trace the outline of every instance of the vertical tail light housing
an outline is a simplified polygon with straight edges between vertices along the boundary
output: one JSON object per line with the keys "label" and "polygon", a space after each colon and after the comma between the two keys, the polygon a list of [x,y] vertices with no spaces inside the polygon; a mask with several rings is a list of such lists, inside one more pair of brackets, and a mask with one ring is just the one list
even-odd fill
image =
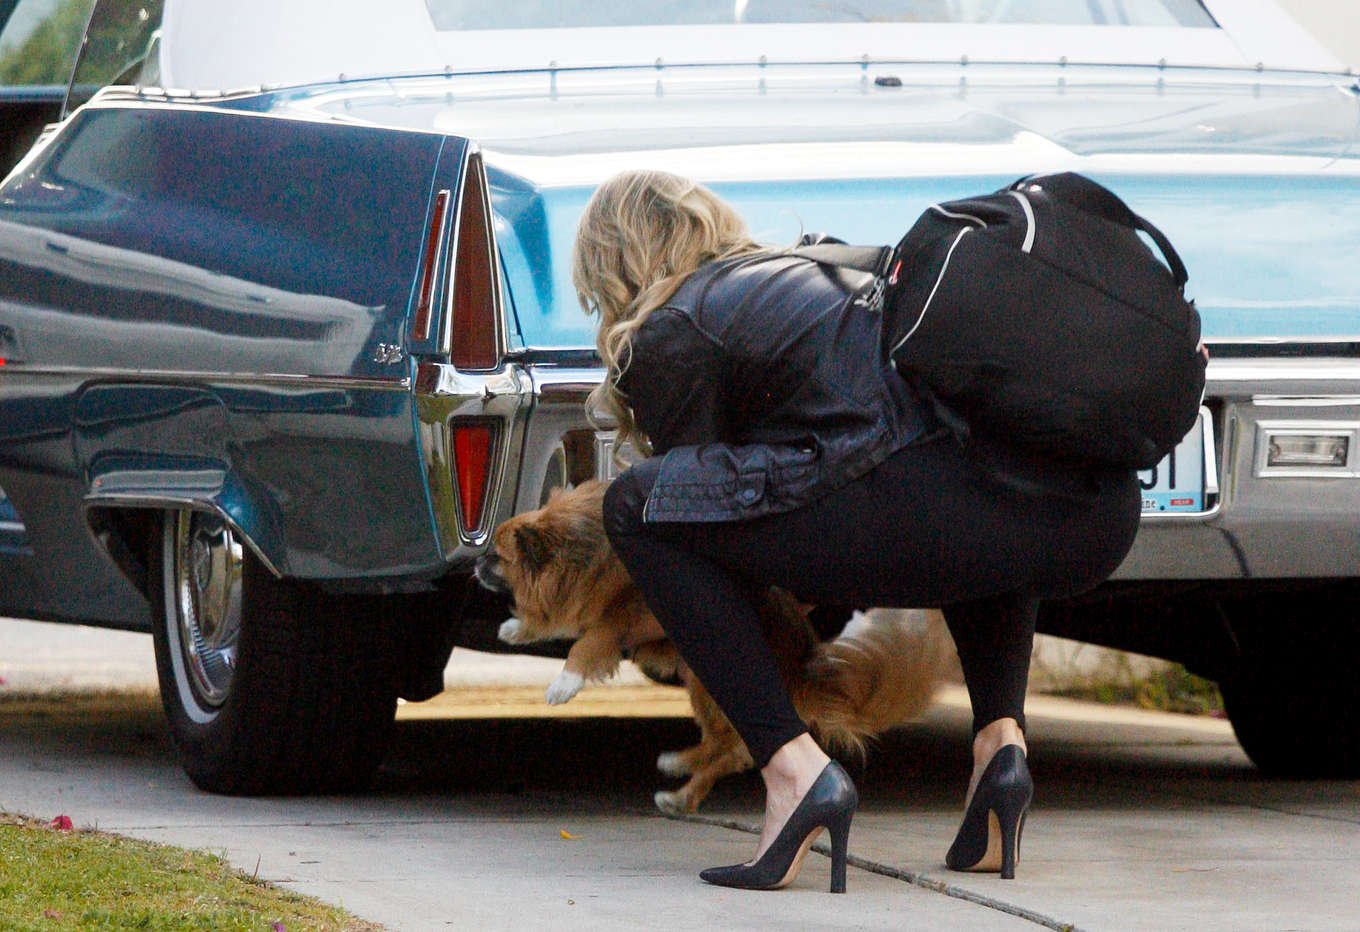
{"label": "vertical tail light housing", "polygon": [[504,435],[520,408],[521,397],[500,400],[506,342],[502,287],[489,187],[481,154],[470,144],[462,149],[449,148],[437,167],[438,178],[458,181],[454,188],[437,192],[430,206],[430,220],[413,315],[412,336],[423,359],[416,366],[414,386],[426,448],[432,495],[438,498],[435,517],[443,547],[482,545],[496,517],[498,484],[503,473]]}
{"label": "vertical tail light housing", "polygon": [[469,370],[495,369],[501,358],[500,333],[501,306],[500,283],[488,186],[480,152],[473,151],[469,156],[464,171],[456,227],[456,237],[450,289],[451,313],[450,358],[456,368]]}
{"label": "vertical tail light housing", "polygon": [[487,517],[484,512],[489,493],[495,460],[494,455],[495,425],[487,421],[462,421],[452,423],[454,473],[464,535],[470,538],[477,537],[482,530]]}
{"label": "vertical tail light housing", "polygon": [[451,192],[445,188],[437,193],[423,255],[414,326],[414,337],[418,340],[429,339],[433,306],[441,255],[443,251],[443,233],[451,199]]}

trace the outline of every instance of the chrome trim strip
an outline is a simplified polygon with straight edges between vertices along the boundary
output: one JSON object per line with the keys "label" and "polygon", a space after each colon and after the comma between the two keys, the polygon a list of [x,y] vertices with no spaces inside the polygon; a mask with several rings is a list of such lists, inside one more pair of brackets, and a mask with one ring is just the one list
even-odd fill
{"label": "chrome trim strip", "polygon": [[605,380],[606,373],[604,368],[579,368],[532,365],[527,368],[532,381],[534,397],[558,404],[567,404],[577,401],[584,403],[589,394]]}
{"label": "chrome trim strip", "polygon": [[1205,421],[1206,429],[1202,432],[1205,486],[1204,492],[1206,496],[1212,493],[1217,503],[1220,493],[1219,467],[1216,452],[1216,439],[1214,435],[1212,418],[1206,407],[1201,406],[1201,416]]}
{"label": "chrome trim strip", "polygon": [[[1235,64],[1193,64],[1162,61],[1116,62],[1093,60],[1041,61],[978,57],[931,58],[873,57],[866,54],[847,58],[792,59],[740,58],[720,61],[646,60],[627,63],[523,65],[494,68],[446,68],[442,71],[418,70],[335,76],[325,82],[338,85],[447,83],[451,79],[478,79],[514,76],[634,72],[649,74],[687,71],[790,68],[866,68],[888,66],[900,69],[937,70],[944,68],[1001,68],[1069,74],[1088,70],[1107,80],[1125,70],[1133,72],[1127,83],[1142,83],[1149,71],[1164,80],[1197,79],[1259,86],[1263,79],[1282,86],[1353,85],[1352,71],[1278,66],[1262,71]],[[131,100],[142,104],[181,109],[213,104],[219,100],[276,92],[291,87],[314,87],[316,82],[301,84],[277,83],[209,91],[182,91],[151,85],[112,85],[101,90],[85,106],[115,107]],[[283,118],[290,116],[258,111],[238,111],[243,115]]]}
{"label": "chrome trim strip", "polygon": [[195,499],[170,496],[147,496],[115,493],[111,494],[91,494],[84,497],[82,506],[86,512],[98,507],[139,508],[151,508],[163,510],[168,506],[178,509],[185,509],[212,513],[232,529],[248,546],[270,573],[277,578],[284,578],[282,574],[269,558],[231,516],[214,503]]}
{"label": "chrome trim strip", "polygon": [[1360,359],[1331,357],[1306,359],[1210,359],[1205,377],[1209,383],[1230,382],[1284,381],[1317,382],[1341,381],[1346,382],[1360,382]]}
{"label": "chrome trim strip", "polygon": [[1259,407],[1335,407],[1360,405],[1360,395],[1333,395],[1322,397],[1314,396],[1258,395],[1251,398],[1252,403]]}
{"label": "chrome trim strip", "polygon": [[459,370],[447,363],[437,362],[422,362],[418,364],[414,390],[416,395],[443,396],[453,396],[471,399],[489,400],[499,396],[523,393],[519,370],[510,364],[497,371],[471,372]]}
{"label": "chrome trim strip", "polygon": [[411,387],[411,380],[407,375],[395,380],[353,376],[322,376],[301,374],[123,369],[109,368],[80,368],[64,366],[30,365],[12,361],[0,369],[0,376],[7,373],[23,373],[48,377],[73,376],[85,379],[122,379],[142,381],[185,381],[239,384],[269,384],[308,388],[327,388],[408,391]]}
{"label": "chrome trim strip", "polygon": [[135,495],[148,489],[161,490],[171,486],[185,493],[201,493],[207,495],[214,495],[221,492],[225,484],[227,473],[222,469],[199,469],[195,470],[122,470],[103,473],[93,477],[91,495],[101,496]]}
{"label": "chrome trim strip", "polygon": [[569,345],[561,346],[535,344],[526,344],[520,352],[530,354],[541,354],[546,357],[556,353],[569,354],[589,354],[597,356],[597,348],[593,345]]}
{"label": "chrome trim strip", "polygon": [[1216,517],[1222,511],[1222,498],[1221,493],[1214,503],[1208,510],[1197,512],[1166,512],[1146,513],[1141,515],[1140,523],[1202,523]]}
{"label": "chrome trim strip", "polygon": [[[408,391],[412,386],[411,378],[385,379],[357,376],[329,376],[305,374],[102,368],[82,368],[25,363],[11,359],[0,373],[23,373],[47,376],[76,375],[92,378],[130,378],[150,380],[185,380],[231,382],[256,382],[325,387]],[[1282,381],[1318,382],[1349,381],[1360,383],[1360,359],[1322,358],[1308,360],[1278,359],[1230,360],[1210,359],[1205,379],[1211,384],[1225,382]],[[558,370],[550,366],[534,366],[535,383],[556,386],[564,380],[560,373],[573,373],[576,380],[593,386],[604,379],[603,368]],[[1263,400],[1281,400],[1288,403],[1305,403],[1284,395],[1260,395]],[[1336,396],[1336,404],[1345,404],[1357,396]],[[468,372],[464,375],[480,377],[496,373]]]}
{"label": "chrome trim strip", "polygon": [[458,250],[462,235],[462,222],[464,211],[464,202],[467,196],[468,176],[472,163],[473,143],[469,141],[464,152],[453,201],[448,208],[452,213],[447,241],[441,244],[441,249],[448,252],[447,260],[442,264],[445,270],[441,284],[442,296],[440,315],[434,335],[436,354],[447,358],[452,353],[454,316],[455,280],[458,274]]}
{"label": "chrome trim strip", "polygon": [[1236,347],[1240,346],[1261,347],[1286,347],[1299,344],[1316,345],[1338,344],[1343,346],[1360,340],[1360,329],[1352,334],[1342,333],[1309,336],[1300,334],[1293,334],[1286,336],[1213,336],[1205,339],[1212,355],[1213,347]]}

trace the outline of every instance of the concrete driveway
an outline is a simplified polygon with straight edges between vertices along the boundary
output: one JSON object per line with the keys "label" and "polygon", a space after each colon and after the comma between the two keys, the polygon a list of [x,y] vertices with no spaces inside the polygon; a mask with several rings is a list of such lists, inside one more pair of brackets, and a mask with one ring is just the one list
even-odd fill
{"label": "concrete driveway", "polygon": [[1016,881],[948,872],[941,862],[956,825],[967,772],[968,718],[961,692],[949,692],[922,722],[889,736],[854,773],[864,802],[852,829],[849,895],[829,896],[827,859],[811,858],[790,890],[751,894],[705,886],[695,876],[700,867],[743,860],[752,852],[760,792],[751,774],[725,782],[694,821],[666,820],[651,807],[656,753],[688,742],[694,733],[673,693],[632,681],[586,692],[572,703],[586,718],[530,718],[555,667],[547,661],[500,657],[491,666],[462,658],[450,668],[451,690],[434,703],[404,707],[393,752],[374,792],[351,798],[231,799],[199,794],[177,768],[155,697],[132,682],[112,697],[70,695],[56,700],[13,695],[25,675],[10,658],[26,637],[51,641],[53,631],[10,622],[0,627],[0,776],[0,808],[47,818],[66,813],[78,824],[219,852],[250,873],[335,902],[394,929],[711,927],[715,928],[976,929],[1360,929],[1360,783],[1268,781],[1256,776],[1222,721],[1114,709],[1041,697],[1031,701],[1031,762],[1038,786]]}

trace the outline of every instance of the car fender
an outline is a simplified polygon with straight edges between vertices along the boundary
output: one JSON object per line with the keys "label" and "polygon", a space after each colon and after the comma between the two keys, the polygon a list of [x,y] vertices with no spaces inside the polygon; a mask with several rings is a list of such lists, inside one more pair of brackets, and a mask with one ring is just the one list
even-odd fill
{"label": "car fender", "polygon": [[226,522],[277,577],[290,568],[278,500],[265,484],[242,472],[234,460],[229,430],[230,414],[220,398],[212,392],[193,385],[113,382],[92,384],[81,391],[75,402],[73,439],[75,460],[87,490],[84,499],[87,521],[121,566],[120,548],[134,554],[144,549],[146,542],[121,540],[117,549],[100,531],[111,526],[104,512],[110,509],[197,510],[212,512]]}

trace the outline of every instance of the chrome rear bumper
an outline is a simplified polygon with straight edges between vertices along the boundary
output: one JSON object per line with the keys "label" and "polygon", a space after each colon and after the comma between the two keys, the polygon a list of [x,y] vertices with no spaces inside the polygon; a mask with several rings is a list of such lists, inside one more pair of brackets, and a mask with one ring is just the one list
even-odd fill
{"label": "chrome rear bumper", "polygon": [[[1360,425],[1360,359],[1214,359],[1210,361],[1205,402],[1213,413],[1218,496],[1204,513],[1147,516],[1132,549],[1113,577],[1124,580],[1170,580],[1355,576],[1360,565],[1360,450],[1352,444],[1347,465],[1328,470],[1278,471],[1265,466],[1266,434],[1294,424],[1331,425],[1340,432]],[[552,486],[612,474],[607,462],[608,437],[598,438],[581,409],[585,398],[603,375],[600,369],[539,367],[531,369],[535,405],[530,413],[515,511],[536,507]]]}
{"label": "chrome rear bumper", "polygon": [[1127,559],[1115,573],[1117,579],[1197,579],[1339,577],[1355,576],[1360,565],[1360,454],[1353,439],[1340,462],[1321,468],[1278,468],[1268,464],[1272,436],[1303,430],[1356,438],[1360,430],[1360,360],[1336,358],[1211,360],[1205,401],[1215,413],[1220,492],[1216,505],[1205,514],[1164,516],[1146,520]]}

